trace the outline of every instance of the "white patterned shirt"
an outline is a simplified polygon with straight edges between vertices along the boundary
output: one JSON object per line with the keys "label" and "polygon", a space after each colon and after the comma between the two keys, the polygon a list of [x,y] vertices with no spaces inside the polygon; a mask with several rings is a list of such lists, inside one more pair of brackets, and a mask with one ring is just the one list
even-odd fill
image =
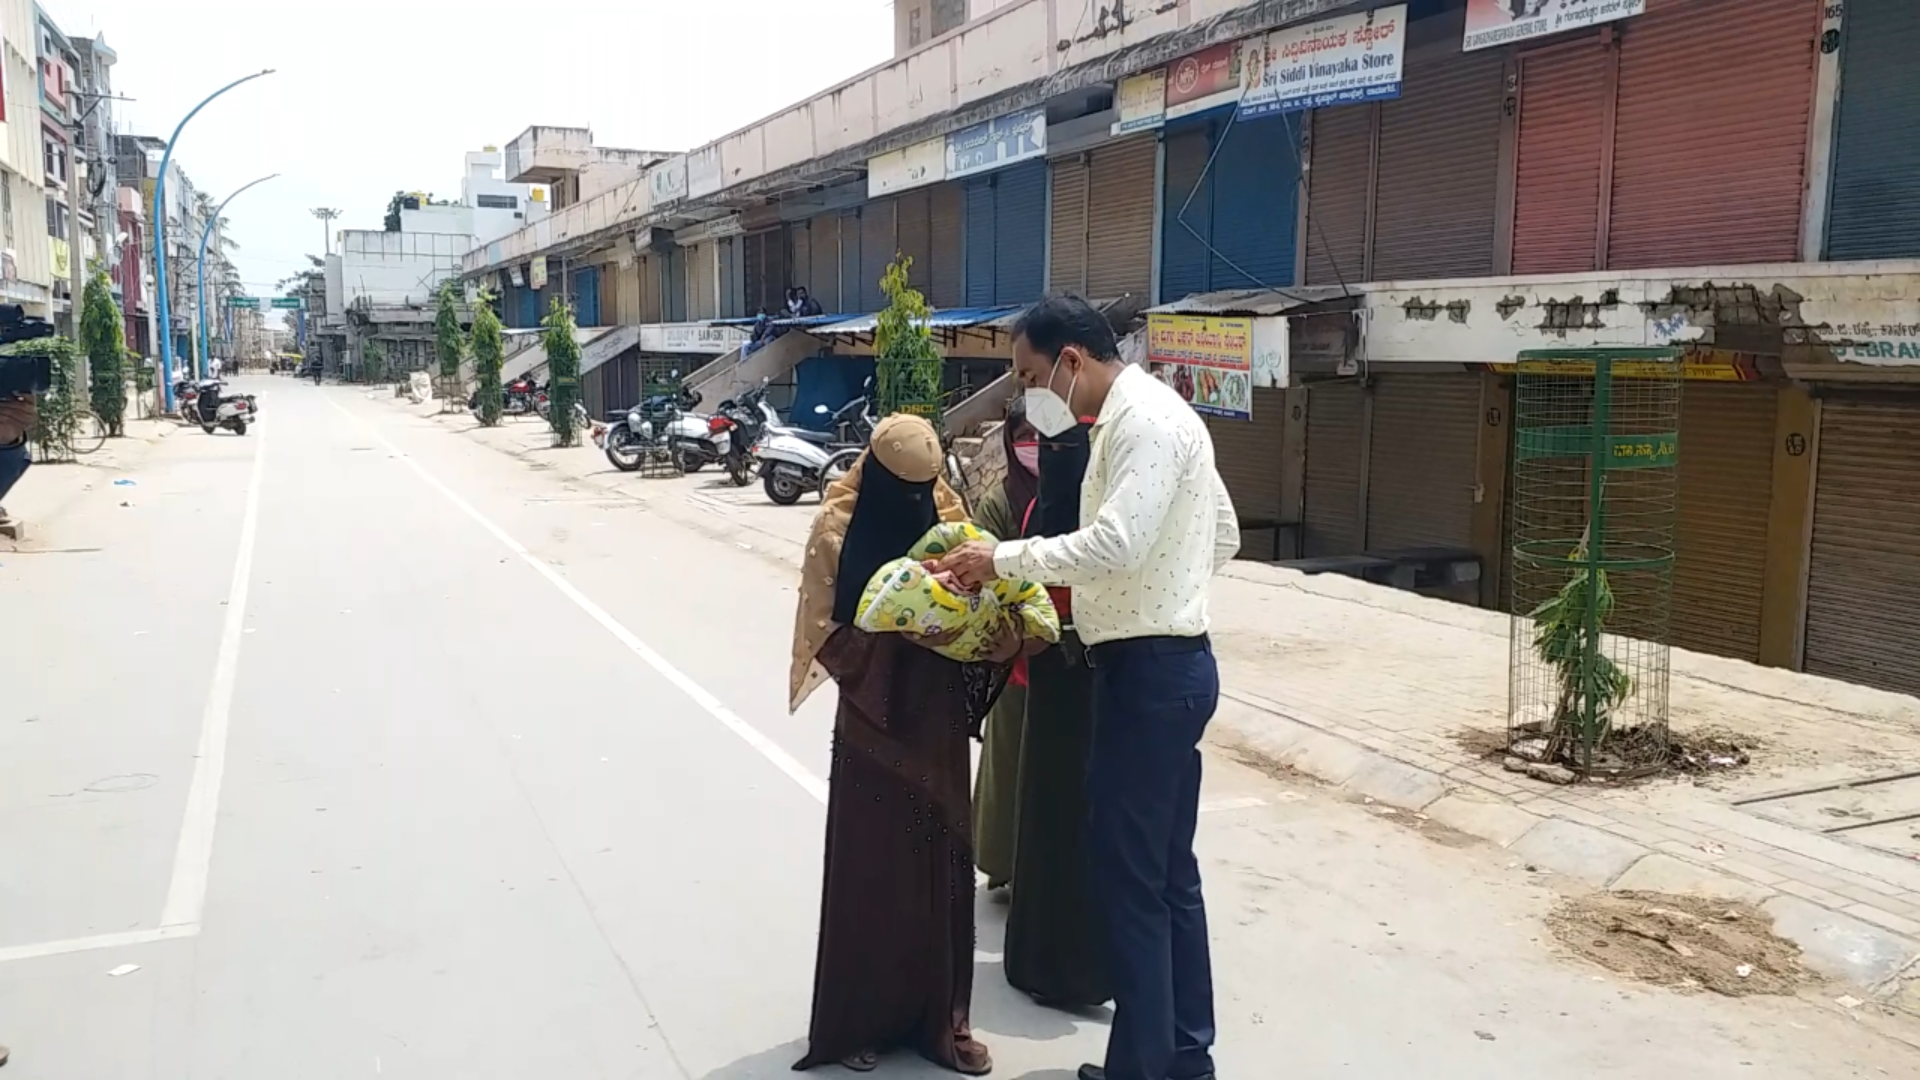
{"label": "white patterned shirt", "polygon": [[1072,589],[1072,618],[1085,644],[1154,636],[1192,637],[1207,633],[1210,578],[1236,554],[1241,544],[1237,516],[1215,465],[1213,444],[1204,422],[1178,392],[1131,364],[1116,378],[1092,430],[1090,457],[1081,497],[1081,529],[1063,536],[1001,542],[993,558],[999,576]]}

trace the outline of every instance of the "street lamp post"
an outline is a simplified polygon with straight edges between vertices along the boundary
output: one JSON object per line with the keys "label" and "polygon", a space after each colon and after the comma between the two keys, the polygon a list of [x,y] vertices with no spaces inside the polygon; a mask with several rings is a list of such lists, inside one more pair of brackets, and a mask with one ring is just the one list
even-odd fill
{"label": "street lamp post", "polygon": [[173,359],[173,345],[166,262],[165,231],[166,217],[165,186],[172,153],[184,128],[206,105],[227,92],[249,81],[273,73],[271,68],[238,79],[215,91],[192,109],[177,125],[163,154],[156,181],[153,207],[157,297],[157,314],[161,332],[161,363],[160,380],[164,412],[171,413],[174,408],[172,385]]}
{"label": "street lamp post", "polygon": [[204,227],[198,253],[198,275],[199,357],[196,374],[204,378],[204,366],[209,355],[209,345],[207,325],[206,278],[206,262],[210,240],[223,216],[225,209],[239,194],[280,174],[271,174],[254,180],[236,190],[220,203]]}
{"label": "street lamp post", "polygon": [[311,213],[323,222],[323,254],[330,256],[331,252],[331,222],[341,216],[342,211],[334,208],[321,207],[312,209]]}

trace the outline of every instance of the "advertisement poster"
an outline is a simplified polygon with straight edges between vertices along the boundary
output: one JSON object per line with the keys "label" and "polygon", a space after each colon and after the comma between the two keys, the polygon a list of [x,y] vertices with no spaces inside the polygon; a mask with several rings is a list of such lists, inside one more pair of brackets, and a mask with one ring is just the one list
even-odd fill
{"label": "advertisement poster", "polygon": [[1148,317],[1147,363],[1149,372],[1176,390],[1200,413],[1244,420],[1251,420],[1253,336],[1252,319],[1152,313]]}
{"label": "advertisement poster", "polygon": [[1463,51],[1469,51],[1499,46],[1593,26],[1642,14],[1646,8],[1646,0],[1469,0],[1466,12]]}
{"label": "advertisement poster", "polygon": [[938,182],[945,179],[946,154],[944,138],[935,138],[868,160],[868,196],[874,198]]}
{"label": "advertisement poster", "polygon": [[1043,155],[1046,151],[1046,114],[1044,108],[1003,116],[947,135],[945,145],[945,175],[948,180],[986,172]]}
{"label": "advertisement poster", "polygon": [[1241,119],[1354,103],[1396,98],[1400,95],[1405,47],[1407,5],[1401,4],[1278,31],[1248,43],[1244,65],[1244,82],[1238,110]]}
{"label": "advertisement poster", "polygon": [[1118,135],[1158,128],[1164,124],[1166,112],[1167,71],[1163,68],[1125,78],[1120,81],[1116,97],[1117,120],[1111,127],[1111,134]]}
{"label": "advertisement poster", "polygon": [[1171,120],[1237,101],[1241,90],[1243,41],[1217,45],[1174,62],[1168,69],[1165,91],[1165,119]]}
{"label": "advertisement poster", "polygon": [[529,275],[529,286],[536,291],[544,289],[548,280],[546,256],[536,256],[531,260]]}
{"label": "advertisement poster", "polygon": [[684,153],[664,160],[651,167],[648,172],[650,191],[653,206],[661,206],[686,197],[688,192],[688,157]]}

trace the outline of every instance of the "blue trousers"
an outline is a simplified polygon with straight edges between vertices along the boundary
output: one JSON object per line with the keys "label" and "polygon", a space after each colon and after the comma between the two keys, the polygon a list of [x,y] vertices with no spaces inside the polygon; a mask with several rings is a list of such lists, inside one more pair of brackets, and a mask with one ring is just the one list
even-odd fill
{"label": "blue trousers", "polygon": [[1105,1062],[1108,1080],[1191,1080],[1211,1074],[1215,1025],[1208,930],[1199,867],[1193,849],[1202,772],[1199,742],[1219,703],[1218,668],[1208,639],[1202,638],[1145,638],[1109,643],[1094,648],[1094,726],[1088,766],[1089,848],[1097,900],[1106,913],[1116,1004]]}
{"label": "blue trousers", "polygon": [[4,499],[7,494],[22,476],[30,464],[30,453],[25,442],[11,447],[0,447],[0,499]]}

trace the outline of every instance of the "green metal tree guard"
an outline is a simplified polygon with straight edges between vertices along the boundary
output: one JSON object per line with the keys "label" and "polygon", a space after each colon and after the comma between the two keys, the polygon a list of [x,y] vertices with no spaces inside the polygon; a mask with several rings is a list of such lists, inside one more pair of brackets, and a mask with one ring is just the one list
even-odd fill
{"label": "green metal tree guard", "polygon": [[1510,517],[1512,568],[1509,752],[1527,761],[1565,765],[1582,776],[1632,776],[1658,770],[1666,763],[1669,726],[1670,621],[1678,488],[1681,352],[1670,348],[1531,350],[1518,356]]}

